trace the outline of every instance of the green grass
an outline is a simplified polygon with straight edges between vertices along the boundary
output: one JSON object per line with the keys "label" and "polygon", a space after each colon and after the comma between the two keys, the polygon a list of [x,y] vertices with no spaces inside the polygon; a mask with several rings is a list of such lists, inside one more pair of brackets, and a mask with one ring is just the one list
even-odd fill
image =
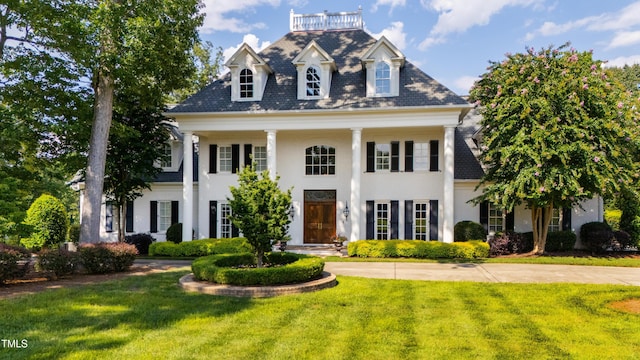
{"label": "green grass", "polygon": [[241,299],[186,293],[177,286],[178,279],[186,270],[130,278],[83,287],[54,290],[0,302],[0,339],[27,339],[29,348],[17,349],[0,348],[0,359],[350,359],[562,359],[637,359],[640,353],[640,316],[622,313],[607,307],[611,301],[640,297],[640,287],[601,285],[548,284],[540,285],[471,283],[465,282],[427,282],[339,277],[339,286],[317,292],[264,299]]}

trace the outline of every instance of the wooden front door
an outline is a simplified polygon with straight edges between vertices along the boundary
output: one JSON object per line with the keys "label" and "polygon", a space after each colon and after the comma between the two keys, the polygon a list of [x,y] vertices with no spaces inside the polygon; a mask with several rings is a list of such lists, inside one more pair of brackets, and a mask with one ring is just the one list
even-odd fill
{"label": "wooden front door", "polygon": [[304,222],[305,226],[304,235],[304,243],[309,244],[326,244],[331,243],[331,237],[336,234],[336,194],[335,190],[305,190],[304,215]]}

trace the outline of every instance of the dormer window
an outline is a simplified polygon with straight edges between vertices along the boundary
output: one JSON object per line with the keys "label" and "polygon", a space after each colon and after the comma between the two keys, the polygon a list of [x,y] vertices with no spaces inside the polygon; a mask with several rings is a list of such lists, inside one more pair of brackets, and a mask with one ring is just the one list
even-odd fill
{"label": "dormer window", "polygon": [[314,66],[312,66],[307,69],[306,80],[306,90],[307,96],[314,97],[320,96],[321,81],[320,80],[319,70]]}
{"label": "dormer window", "polygon": [[270,75],[273,71],[269,65],[247,44],[243,44],[237,52],[229,59],[225,65],[230,69],[231,77],[231,101],[258,101],[262,100],[267,81]]}
{"label": "dormer window", "polygon": [[361,59],[363,67],[366,72],[366,93],[368,97],[382,97],[399,96],[400,90],[400,69],[404,66],[405,58],[403,54],[390,42],[383,36],[364,54]]}
{"label": "dormer window", "polygon": [[239,83],[240,85],[240,98],[253,98],[253,72],[248,69],[243,69],[240,73]]}
{"label": "dormer window", "polygon": [[337,69],[334,59],[313,40],[293,59],[292,63],[297,67],[297,72],[298,100],[311,100],[324,99],[328,98],[331,85],[332,73]]}
{"label": "dormer window", "polygon": [[375,74],[376,94],[382,95],[386,94],[390,94],[391,90],[391,79],[390,66],[385,62],[379,62],[376,66],[375,70]]}

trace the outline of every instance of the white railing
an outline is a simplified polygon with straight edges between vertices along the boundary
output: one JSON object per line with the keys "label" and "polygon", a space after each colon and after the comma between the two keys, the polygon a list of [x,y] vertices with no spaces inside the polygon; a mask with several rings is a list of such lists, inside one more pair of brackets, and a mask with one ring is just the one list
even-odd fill
{"label": "white railing", "polygon": [[357,12],[345,12],[329,13],[325,10],[323,13],[311,14],[295,14],[291,9],[290,16],[290,31],[332,30],[355,29],[363,29],[362,9],[360,6]]}

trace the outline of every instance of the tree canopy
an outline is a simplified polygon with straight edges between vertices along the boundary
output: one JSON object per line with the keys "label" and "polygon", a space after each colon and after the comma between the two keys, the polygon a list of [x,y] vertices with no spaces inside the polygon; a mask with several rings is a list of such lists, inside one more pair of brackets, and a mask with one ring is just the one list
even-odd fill
{"label": "tree canopy", "polygon": [[470,98],[479,106],[483,118],[481,123],[483,136],[480,159],[487,169],[480,183],[482,194],[473,201],[489,201],[508,211],[521,204],[531,209],[534,234],[534,252],[543,252],[553,207],[572,207],[596,196],[618,192],[624,184],[632,183],[638,176],[637,166],[633,155],[640,145],[637,121],[640,102],[604,69],[601,61],[593,59],[591,52],[578,52],[567,44],[557,48],[550,47],[539,50],[527,49],[526,53],[508,54],[502,62],[490,62],[488,70],[472,88]]}

